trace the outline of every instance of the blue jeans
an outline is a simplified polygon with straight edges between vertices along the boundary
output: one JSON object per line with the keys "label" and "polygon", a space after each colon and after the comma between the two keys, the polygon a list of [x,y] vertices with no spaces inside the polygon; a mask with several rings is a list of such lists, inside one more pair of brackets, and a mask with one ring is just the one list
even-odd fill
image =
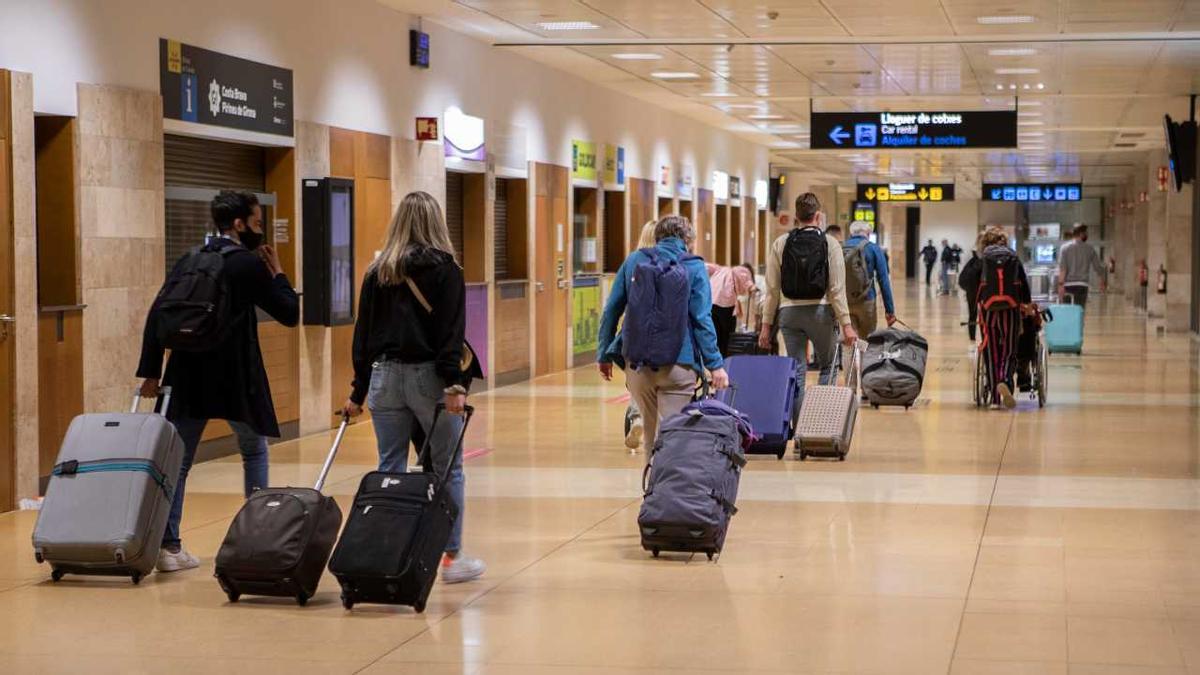
{"label": "blue jeans", "polygon": [[[179,529],[182,516],[186,480],[194,461],[196,452],[208,420],[181,418],[173,422],[184,444],[185,451],[162,544],[163,547],[178,546],[181,542]],[[243,461],[244,481],[244,493],[247,498],[254,491],[268,486],[269,459],[267,439],[242,422],[229,421],[230,425],[236,436]]]}
{"label": "blue jeans", "polygon": [[818,384],[834,384],[836,376],[835,361],[837,342],[837,328],[832,308],[826,304],[790,306],[781,309],[779,315],[779,325],[788,355],[799,363],[799,385],[793,415],[797,415],[804,398],[806,376],[808,363],[807,352],[808,342],[812,340],[815,359],[820,368]]}
{"label": "blue jeans", "polygon": [[457,553],[461,548],[463,524],[465,517],[465,480],[463,470],[463,458],[456,444],[464,422],[462,416],[443,413],[439,416],[437,428],[431,431],[436,406],[444,399],[442,379],[437,375],[433,362],[411,364],[394,361],[383,361],[374,363],[367,400],[377,441],[380,471],[399,473],[407,471],[408,457],[414,422],[428,435],[435,471],[441,474],[454,456],[445,487],[459,508],[459,515],[454,524],[446,549],[447,553]]}

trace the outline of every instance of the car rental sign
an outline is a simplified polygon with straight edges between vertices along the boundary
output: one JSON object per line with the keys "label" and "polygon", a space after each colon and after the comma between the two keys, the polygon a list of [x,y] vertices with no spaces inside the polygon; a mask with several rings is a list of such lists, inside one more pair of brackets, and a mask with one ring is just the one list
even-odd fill
{"label": "car rental sign", "polygon": [[290,137],[294,135],[293,74],[291,70],[259,63],[184,44],[174,40],[160,39],[160,90],[163,100],[164,118]]}
{"label": "car rental sign", "polygon": [[812,113],[810,148],[815,149],[959,149],[982,148],[1017,148],[1017,116],[1015,111],[918,112],[878,112]]}

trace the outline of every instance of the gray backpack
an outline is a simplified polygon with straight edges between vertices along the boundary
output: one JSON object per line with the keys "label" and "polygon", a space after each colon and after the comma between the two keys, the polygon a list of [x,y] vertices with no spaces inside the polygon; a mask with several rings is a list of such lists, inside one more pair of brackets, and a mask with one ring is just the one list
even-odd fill
{"label": "gray backpack", "polygon": [[866,301],[873,284],[865,261],[865,250],[870,242],[865,240],[854,246],[843,245],[843,251],[845,259],[845,270],[846,276],[845,285],[847,300],[849,304],[859,304]]}
{"label": "gray backpack", "polygon": [[673,416],[665,420],[645,471],[644,483],[645,495],[638,519],[643,548],[656,556],[662,551],[705,552],[710,560],[722,549],[730,518],[737,511],[735,504],[742,469],[746,463],[738,423],[735,417],[705,414],[695,411]]}

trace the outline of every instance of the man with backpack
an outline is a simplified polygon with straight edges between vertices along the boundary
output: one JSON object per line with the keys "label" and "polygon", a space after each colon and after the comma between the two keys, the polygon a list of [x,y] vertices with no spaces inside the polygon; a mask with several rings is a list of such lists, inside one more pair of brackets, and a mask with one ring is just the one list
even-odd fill
{"label": "man with backpack", "polygon": [[886,320],[889,327],[896,322],[894,303],[887,261],[880,247],[869,240],[871,226],[863,221],[854,221],[849,228],[851,236],[843,245],[846,274],[846,296],[852,324],[856,332],[862,336],[869,336],[877,327],[876,282],[883,299]]}
{"label": "man with backpack", "polygon": [[[679,413],[692,400],[698,377],[710,370],[712,387],[717,390],[727,388],[728,381],[711,316],[712,304],[710,283],[703,259],[688,253],[695,239],[695,229],[685,217],[670,215],[659,220],[655,230],[656,246],[634,251],[623,263],[618,271],[601,320],[598,339],[598,366],[603,379],[611,380],[614,362],[625,369],[627,388],[642,414],[646,444],[653,446],[660,421]],[[619,335],[616,328],[623,315],[624,321]]]}
{"label": "man with backpack", "polygon": [[806,193],[797,198],[795,206],[797,227],[776,239],[770,250],[766,268],[767,295],[763,326],[759,338],[760,347],[767,348],[775,329],[780,329],[789,355],[800,363],[801,382],[796,403],[797,411],[803,399],[808,341],[812,341],[822,384],[832,384],[835,376],[836,334],[840,326],[845,345],[853,346],[858,337],[850,319],[845,288],[845,262],[839,242],[823,231],[825,217],[819,200],[813,193]]}
{"label": "man with backpack", "polygon": [[931,284],[931,276],[934,265],[938,259],[938,252],[931,238],[920,251],[925,267],[925,282],[927,286]]}
{"label": "man with backpack", "polygon": [[281,436],[259,343],[257,308],[289,327],[299,324],[299,299],[283,271],[276,251],[263,244],[262,211],[254,194],[223,190],[211,201],[211,216],[220,236],[184,255],[175,265],[151,307],[145,325],[138,377],[144,378],[140,395],[151,399],[159,394],[164,351],[171,351],[161,383],[174,389],[167,417],[174,423],[183,441],[185,452],[157,565],[161,573],[197,568],[199,560],[181,547],[180,528],[186,480],[208,420],[225,419],[235,433],[243,459],[245,496],[268,485],[267,437]]}

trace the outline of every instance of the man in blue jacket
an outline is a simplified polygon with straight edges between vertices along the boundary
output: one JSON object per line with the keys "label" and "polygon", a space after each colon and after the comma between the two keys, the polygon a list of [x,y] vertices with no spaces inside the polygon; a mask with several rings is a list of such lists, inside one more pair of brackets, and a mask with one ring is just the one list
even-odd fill
{"label": "man in blue jacket", "polygon": [[698,377],[709,370],[713,388],[720,391],[729,385],[711,317],[712,304],[710,284],[704,259],[687,254],[695,238],[695,229],[685,217],[670,215],[659,220],[655,230],[656,247],[652,250],[659,260],[681,262],[687,273],[688,283],[687,298],[676,299],[687,304],[687,319],[679,353],[674,364],[657,366],[626,364],[627,347],[617,329],[618,323],[626,312],[636,269],[652,260],[643,250],[634,251],[623,263],[618,271],[601,320],[598,341],[598,362],[600,373],[605,380],[611,380],[614,363],[626,368],[626,387],[642,413],[647,447],[651,446],[656,437],[659,421],[680,412],[691,401]]}
{"label": "man in blue jacket", "polygon": [[850,226],[850,238],[842,245],[846,258],[846,293],[852,325],[858,334],[865,337],[877,328],[876,283],[883,298],[886,320],[889,327],[896,322],[894,302],[886,257],[880,247],[869,240],[872,226],[862,221],[855,221]]}

